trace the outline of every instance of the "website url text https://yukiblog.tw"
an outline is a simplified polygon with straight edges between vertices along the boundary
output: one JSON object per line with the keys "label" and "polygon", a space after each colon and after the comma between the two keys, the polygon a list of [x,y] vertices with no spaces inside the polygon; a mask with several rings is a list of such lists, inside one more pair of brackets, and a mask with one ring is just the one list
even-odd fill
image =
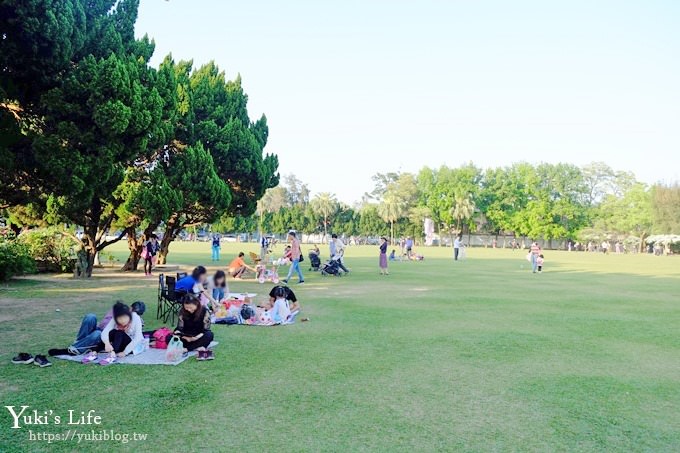
{"label": "website url text https://yukiblog.tw", "polygon": [[111,442],[125,444],[132,442],[137,442],[146,441],[147,437],[147,433],[127,432],[118,432],[111,429],[91,430],[84,430],[71,429],[64,431],[55,433],[28,430],[28,441],[45,442],[48,444],[63,442],[74,442],[78,444],[94,442]]}

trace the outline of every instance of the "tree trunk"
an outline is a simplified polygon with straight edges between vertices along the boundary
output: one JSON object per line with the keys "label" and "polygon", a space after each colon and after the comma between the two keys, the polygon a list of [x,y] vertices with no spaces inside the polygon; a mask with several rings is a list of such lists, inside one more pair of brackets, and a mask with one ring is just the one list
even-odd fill
{"label": "tree trunk", "polygon": [[19,236],[22,231],[22,228],[18,225],[15,224],[11,222],[8,222],[8,225],[10,229],[11,229],[15,236],[15,237]]}
{"label": "tree trunk", "polygon": [[391,239],[390,237],[391,244],[394,244],[394,223],[395,222],[391,221]]}
{"label": "tree trunk", "polygon": [[81,251],[79,251],[78,258],[77,269],[74,273],[74,277],[79,278],[87,278],[91,277],[97,251],[96,236],[98,227],[89,225],[84,228],[83,236],[81,241],[82,245]]}
{"label": "tree trunk", "polygon": [[324,243],[327,243],[327,215],[324,215]]}
{"label": "tree trunk", "polygon": [[138,265],[141,260],[141,255],[144,244],[149,238],[153,232],[158,226],[159,222],[149,224],[140,237],[137,236],[135,227],[129,227],[125,230],[125,234],[127,234],[127,239],[129,255],[125,263],[121,269],[123,271],[134,271],[138,270]]}
{"label": "tree trunk", "polygon": [[138,269],[138,265],[141,258],[142,247],[145,239],[144,236],[138,238],[134,227],[130,227],[126,229],[128,248],[130,253],[125,263],[121,269],[123,271],[135,271]]}
{"label": "tree trunk", "polygon": [[646,234],[642,234],[641,236],[640,234],[640,240],[639,253],[645,253],[646,249],[646,247],[645,240],[647,236]]}
{"label": "tree trunk", "polygon": [[169,246],[172,241],[176,239],[177,235],[181,230],[183,226],[179,221],[176,216],[172,216],[168,222],[167,221],[165,232],[162,239],[160,243],[160,248],[158,254],[158,264],[162,265],[167,263],[167,257],[169,253]]}

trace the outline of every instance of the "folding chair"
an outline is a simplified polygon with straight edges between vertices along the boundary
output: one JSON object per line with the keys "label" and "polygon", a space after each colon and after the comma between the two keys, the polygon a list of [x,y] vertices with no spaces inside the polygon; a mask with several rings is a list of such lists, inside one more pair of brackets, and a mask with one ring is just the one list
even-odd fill
{"label": "folding chair", "polygon": [[188,274],[185,272],[178,272],[176,275],[177,281],[181,279],[182,278],[186,277]]}
{"label": "folding chair", "polygon": [[158,277],[158,281],[157,314],[157,319],[162,319],[164,316],[164,300],[167,290],[165,283],[165,277],[163,273],[160,273]]}
{"label": "folding chair", "polygon": [[166,279],[166,287],[167,287],[165,299],[166,303],[165,308],[164,324],[169,322],[170,326],[175,324],[175,319],[178,315],[181,304],[181,293],[176,292],[175,288],[176,280],[174,277],[168,276]]}

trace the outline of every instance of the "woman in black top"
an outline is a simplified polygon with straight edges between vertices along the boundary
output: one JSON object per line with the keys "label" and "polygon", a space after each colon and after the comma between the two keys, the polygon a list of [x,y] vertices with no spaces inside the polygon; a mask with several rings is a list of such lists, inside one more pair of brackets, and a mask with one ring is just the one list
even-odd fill
{"label": "woman in black top", "polygon": [[386,255],[388,245],[388,241],[386,237],[381,237],[380,252],[379,259],[380,275],[389,275],[388,269],[388,265],[387,254]]}
{"label": "woman in black top", "polygon": [[146,254],[144,260],[144,265],[145,275],[150,276],[152,270],[154,258],[158,252],[159,246],[157,240],[157,236],[154,234],[152,234],[147,242],[144,246],[146,250]]}
{"label": "woman in black top", "polygon": [[177,327],[172,335],[179,336],[184,346],[184,352],[196,350],[205,351],[207,347],[213,339],[213,334],[210,329],[211,325],[210,312],[200,302],[200,300],[193,294],[186,294],[182,300],[182,307],[179,314]]}

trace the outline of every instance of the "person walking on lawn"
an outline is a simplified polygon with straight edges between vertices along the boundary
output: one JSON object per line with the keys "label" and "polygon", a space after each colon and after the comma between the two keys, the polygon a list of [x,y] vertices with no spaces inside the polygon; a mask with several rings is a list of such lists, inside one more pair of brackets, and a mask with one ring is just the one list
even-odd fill
{"label": "person walking on lawn", "polygon": [[332,234],[332,238],[329,244],[330,252],[331,259],[336,260],[339,266],[345,273],[349,273],[349,271],[344,265],[344,254],[345,246],[343,242],[338,238],[337,234]]}
{"label": "person walking on lawn", "polygon": [[282,281],[287,284],[291,278],[293,274],[293,272],[297,272],[299,280],[299,284],[304,284],[304,278],[299,265],[300,260],[301,256],[301,249],[299,240],[293,230],[288,233],[288,240],[290,244],[291,248],[291,264],[287,278]]}

